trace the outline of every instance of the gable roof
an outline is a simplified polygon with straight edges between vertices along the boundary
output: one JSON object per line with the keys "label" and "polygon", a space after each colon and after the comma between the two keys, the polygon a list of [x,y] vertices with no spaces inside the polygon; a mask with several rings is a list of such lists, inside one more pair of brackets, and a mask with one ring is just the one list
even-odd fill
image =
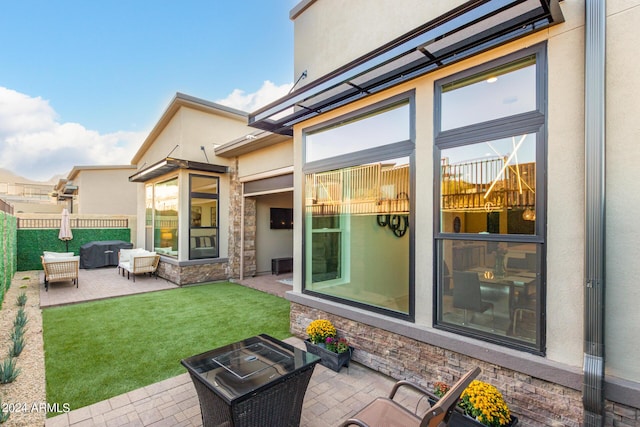
{"label": "gable roof", "polygon": [[229,107],[181,93],[178,91],[159,120],[144,141],[130,162],[133,164],[137,164],[144,154],[171,120],[181,107],[185,107],[204,112],[234,119],[241,119],[246,122],[248,118],[248,113]]}

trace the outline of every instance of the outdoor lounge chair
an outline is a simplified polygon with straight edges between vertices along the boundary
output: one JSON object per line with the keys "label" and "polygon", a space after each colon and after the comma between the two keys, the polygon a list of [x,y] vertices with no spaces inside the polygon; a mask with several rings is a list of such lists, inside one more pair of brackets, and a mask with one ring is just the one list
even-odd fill
{"label": "outdoor lounge chair", "polygon": [[127,273],[127,279],[129,279],[132,274],[134,283],[135,281],[135,274],[144,274],[148,273],[155,276],[157,280],[157,274],[156,274],[160,256],[154,253],[149,253],[142,255],[132,255],[129,261],[119,263],[118,268],[122,270],[123,276],[125,270]]}
{"label": "outdoor lounge chair", "polygon": [[75,284],[77,288],[79,287],[78,278],[80,256],[60,257],[51,257],[41,256],[41,260],[44,272],[44,278],[45,290],[48,291],[48,285],[52,282],[59,282],[70,281]]}
{"label": "outdoor lounge chair", "polygon": [[[418,427],[440,427],[447,426],[452,413],[455,409],[461,394],[465,389],[481,371],[478,366],[468,372],[457,382],[451,388],[443,397],[439,398],[432,393],[408,381],[400,381],[395,384],[388,398],[379,397],[343,423],[341,427],[353,425],[362,427],[389,426]],[[406,386],[437,402],[421,416],[407,409],[393,399],[398,390],[401,386]]]}

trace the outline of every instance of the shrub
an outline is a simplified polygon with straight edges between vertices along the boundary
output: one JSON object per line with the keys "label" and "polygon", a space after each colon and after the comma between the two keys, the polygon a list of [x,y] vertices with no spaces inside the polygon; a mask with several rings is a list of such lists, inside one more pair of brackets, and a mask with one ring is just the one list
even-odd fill
{"label": "shrub", "polygon": [[21,307],[23,307],[25,306],[27,301],[27,297],[26,293],[22,292],[17,298],[17,305]]}
{"label": "shrub", "polygon": [[0,398],[0,424],[4,424],[9,418],[10,414],[8,411],[6,412],[2,409],[4,409],[4,404],[3,406],[2,401]]}
{"label": "shrub", "polygon": [[14,321],[14,326],[16,329],[20,327],[20,328],[24,328],[27,324],[28,320],[27,316],[23,308],[20,308],[17,313],[16,317]]}
{"label": "shrub", "polygon": [[12,336],[12,345],[9,351],[9,356],[12,357],[18,357],[21,353],[24,348],[25,342],[24,343],[24,338],[23,336],[19,336],[15,335],[17,336]]}
{"label": "shrub", "polygon": [[16,367],[16,362],[13,357],[9,357],[3,360],[0,364],[0,384],[7,384],[13,382],[17,377],[20,372],[20,369]]}

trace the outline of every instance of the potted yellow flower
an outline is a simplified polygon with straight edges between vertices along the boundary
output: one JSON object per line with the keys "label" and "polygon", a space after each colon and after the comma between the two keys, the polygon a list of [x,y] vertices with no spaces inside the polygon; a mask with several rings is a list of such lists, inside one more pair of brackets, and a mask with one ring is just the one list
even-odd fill
{"label": "potted yellow flower", "polygon": [[307,351],[320,357],[321,359],[320,364],[338,372],[342,366],[348,366],[353,348],[349,346],[348,341],[344,338],[338,338],[336,329],[330,321],[326,319],[318,319],[311,322],[308,326],[306,330],[309,339],[305,340]]}
{"label": "potted yellow flower", "polygon": [[498,389],[492,385],[475,379],[462,393],[460,405],[468,415],[474,417],[484,425],[491,427],[496,427],[512,425],[512,419],[509,408]]}
{"label": "potted yellow flower", "polygon": [[[490,384],[477,380],[473,380],[463,392],[458,405],[460,412],[453,412],[450,425],[458,427],[472,427],[481,426],[496,427],[507,426],[512,427],[518,425],[518,418],[511,415],[509,408],[502,395],[497,388]],[[446,383],[438,382],[434,386],[434,394],[441,397],[450,389]]]}

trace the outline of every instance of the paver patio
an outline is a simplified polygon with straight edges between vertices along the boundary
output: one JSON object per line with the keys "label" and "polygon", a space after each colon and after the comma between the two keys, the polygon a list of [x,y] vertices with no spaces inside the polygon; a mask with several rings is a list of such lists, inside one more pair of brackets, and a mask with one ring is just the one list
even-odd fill
{"label": "paver patio", "polygon": [[[202,426],[199,404],[195,389],[187,373],[81,408],[47,419],[45,427],[122,426]],[[343,368],[338,374],[321,365],[316,366],[305,395],[300,426],[305,427],[323,427],[336,426],[376,397],[388,394],[395,381],[352,361],[350,368]],[[80,288],[66,284],[53,284],[46,293],[42,284],[40,295],[42,308],[52,306],[158,290],[176,288],[175,284],[160,278],[138,276],[135,283],[119,275],[114,267],[107,267],[91,270],[80,270]],[[267,275],[243,280],[240,284],[281,296],[292,286],[281,283],[291,279],[291,275]],[[304,342],[297,337],[291,337],[283,341],[304,349]]]}

